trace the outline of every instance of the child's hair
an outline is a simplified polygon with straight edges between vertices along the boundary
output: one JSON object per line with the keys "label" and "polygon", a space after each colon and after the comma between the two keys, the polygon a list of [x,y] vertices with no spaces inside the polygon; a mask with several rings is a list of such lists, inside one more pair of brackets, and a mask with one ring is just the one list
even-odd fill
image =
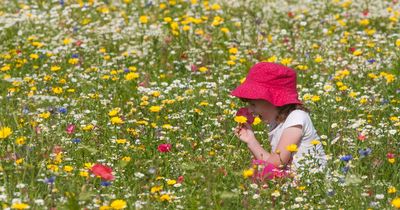
{"label": "child's hair", "polygon": [[[287,116],[293,111],[296,110],[300,110],[310,113],[310,109],[309,109],[302,104],[288,104],[281,106],[277,106],[278,112],[278,114],[275,120],[278,123],[280,123],[286,120]],[[240,98],[241,101],[246,102],[248,102],[252,99]]]}

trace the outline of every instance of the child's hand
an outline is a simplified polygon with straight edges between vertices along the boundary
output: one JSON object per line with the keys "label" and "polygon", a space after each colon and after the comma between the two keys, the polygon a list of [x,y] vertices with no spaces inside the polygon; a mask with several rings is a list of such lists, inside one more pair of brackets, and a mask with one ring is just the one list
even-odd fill
{"label": "child's hand", "polygon": [[244,124],[239,124],[235,129],[235,135],[242,141],[248,144],[249,143],[256,140],[254,133],[250,125],[246,123]]}

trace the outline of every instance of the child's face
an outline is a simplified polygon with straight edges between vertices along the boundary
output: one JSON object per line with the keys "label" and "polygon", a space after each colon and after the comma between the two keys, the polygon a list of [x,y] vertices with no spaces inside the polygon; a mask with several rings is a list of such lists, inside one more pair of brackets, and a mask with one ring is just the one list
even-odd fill
{"label": "child's face", "polygon": [[255,99],[257,100],[247,100],[248,104],[247,108],[255,115],[257,115],[264,121],[268,122],[268,123],[274,120],[277,114],[277,110],[276,107],[267,101],[259,99]]}

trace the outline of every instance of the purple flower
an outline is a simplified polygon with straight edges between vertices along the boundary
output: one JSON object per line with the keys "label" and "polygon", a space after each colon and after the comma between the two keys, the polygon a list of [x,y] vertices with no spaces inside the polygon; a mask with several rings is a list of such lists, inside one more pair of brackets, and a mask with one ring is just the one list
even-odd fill
{"label": "purple flower", "polygon": [[53,176],[51,177],[47,178],[43,181],[48,184],[53,184],[55,180],[55,176]]}
{"label": "purple flower", "polygon": [[101,186],[105,186],[106,187],[110,185],[111,185],[111,183],[107,181],[101,181]]}
{"label": "purple flower", "polygon": [[72,139],[72,142],[75,143],[80,143],[81,141],[81,139],[79,138],[76,138]]}
{"label": "purple flower", "polygon": [[361,156],[361,157],[365,157],[369,155],[372,151],[370,148],[365,148],[367,149],[361,149],[358,151]]}
{"label": "purple flower", "polygon": [[80,56],[77,54],[72,54],[72,58],[78,58]]}
{"label": "purple flower", "polygon": [[377,61],[374,59],[370,59],[367,61],[371,64]]}
{"label": "purple flower", "polygon": [[342,161],[347,162],[351,160],[352,159],[352,155],[347,155],[343,156],[339,159]]}
{"label": "purple flower", "polygon": [[67,109],[64,107],[60,107],[58,110],[60,113],[65,114],[67,113]]}

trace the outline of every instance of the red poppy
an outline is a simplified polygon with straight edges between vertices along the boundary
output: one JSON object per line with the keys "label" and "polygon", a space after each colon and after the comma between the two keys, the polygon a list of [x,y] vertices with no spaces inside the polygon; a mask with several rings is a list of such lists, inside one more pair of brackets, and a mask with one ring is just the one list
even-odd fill
{"label": "red poppy", "polygon": [[94,175],[99,176],[103,179],[107,181],[113,180],[114,178],[114,176],[112,174],[112,168],[109,167],[101,164],[95,164],[90,170]]}
{"label": "red poppy", "polygon": [[243,116],[247,118],[247,122],[248,124],[252,124],[254,121],[254,117],[250,111],[249,112],[248,108],[241,108],[237,111],[236,116]]}
{"label": "red poppy", "polygon": [[362,134],[359,134],[358,136],[358,140],[363,141],[366,139],[366,136]]}
{"label": "red poppy", "polygon": [[184,177],[183,176],[179,176],[177,180],[177,183],[182,183],[184,181]]}
{"label": "red poppy", "polygon": [[170,145],[172,144],[160,144],[158,147],[158,151],[163,152],[169,152],[170,151],[172,146]]}

